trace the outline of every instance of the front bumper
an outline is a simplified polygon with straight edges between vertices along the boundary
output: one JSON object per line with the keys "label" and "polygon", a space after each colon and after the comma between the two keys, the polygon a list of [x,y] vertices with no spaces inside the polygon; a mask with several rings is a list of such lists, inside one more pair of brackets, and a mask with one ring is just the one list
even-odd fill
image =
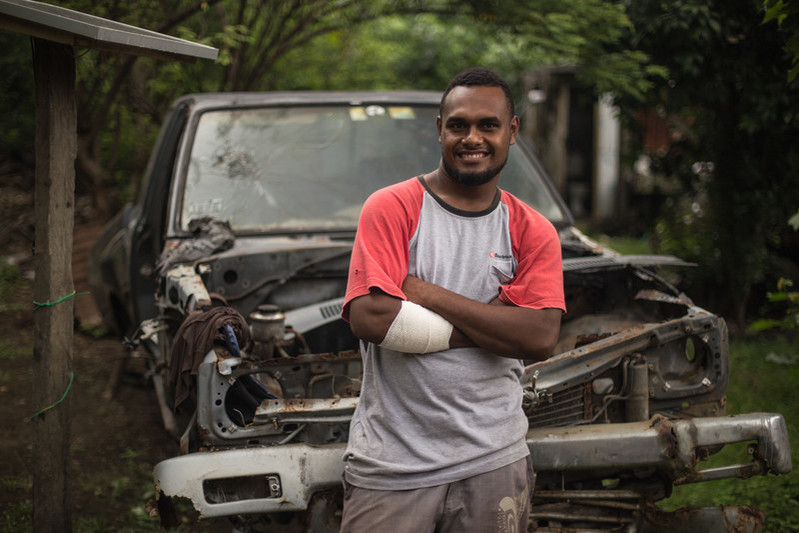
{"label": "front bumper", "polygon": [[[780,414],[753,413],[721,417],[673,420],[658,417],[642,422],[531,429],[526,437],[536,471],[600,471],[654,467],[669,473],[675,484],[769,473],[784,474],[793,470],[785,421]],[[346,443],[320,446],[293,444],[195,453],[166,460],[155,466],[156,495],[160,496],[189,498],[202,517],[306,510],[313,493],[340,486]],[[752,462],[703,470],[694,468],[701,458],[700,449],[740,442],[752,442]],[[264,480],[263,490],[237,490],[243,486],[251,487],[254,479]]]}
{"label": "front bumper", "polygon": [[[733,477],[746,478],[752,475],[769,473],[784,474],[792,471],[792,462],[786,424],[781,414],[752,413],[730,416],[672,420],[660,417],[640,422],[531,429],[526,436],[536,471],[567,471],[604,470],[658,467],[670,473],[675,484],[680,484]],[[703,458],[701,451],[722,445],[753,442],[750,448],[752,461],[704,470],[696,470],[696,466]]]}
{"label": "front bumper", "polygon": [[[346,443],[318,446],[299,443],[268,447],[230,449],[221,451],[199,452],[168,459],[155,466],[154,473],[156,495],[189,498],[203,518],[258,513],[266,513],[305,510],[314,493],[341,485]],[[262,491],[250,491],[246,494],[236,493],[221,496],[218,489],[222,481],[233,486],[258,477],[267,480]]]}

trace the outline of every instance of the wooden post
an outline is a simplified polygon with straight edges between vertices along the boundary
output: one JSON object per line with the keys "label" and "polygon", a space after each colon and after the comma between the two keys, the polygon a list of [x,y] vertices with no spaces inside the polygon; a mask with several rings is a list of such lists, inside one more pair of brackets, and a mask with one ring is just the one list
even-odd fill
{"label": "wooden post", "polygon": [[[33,295],[36,303],[55,302],[74,293],[71,260],[74,216],[76,136],[75,81],[75,61],[72,47],[34,37],[33,63],[36,90],[35,223],[35,249],[34,258],[35,280]],[[33,532],[71,532],[69,479],[67,475],[70,437],[69,394],[64,395],[71,383],[73,335],[73,300],[67,299],[59,303],[38,307],[34,311],[34,353],[33,398],[34,411],[54,406],[33,418]]]}

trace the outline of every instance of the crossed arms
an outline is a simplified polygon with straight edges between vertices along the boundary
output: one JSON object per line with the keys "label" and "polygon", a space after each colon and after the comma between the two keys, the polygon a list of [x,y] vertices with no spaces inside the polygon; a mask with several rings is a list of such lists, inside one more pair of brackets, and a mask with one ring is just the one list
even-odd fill
{"label": "crossed arms", "polygon": [[[561,315],[561,309],[534,309],[505,304],[498,298],[487,304],[473,300],[413,276],[407,276],[401,288],[408,300],[440,315],[454,326],[449,343],[450,348],[479,346],[499,356],[522,359],[541,360],[549,357],[558,339]],[[353,333],[358,337],[369,342],[381,343],[400,310],[402,300],[373,289],[369,294],[353,299],[350,305],[350,322]]]}

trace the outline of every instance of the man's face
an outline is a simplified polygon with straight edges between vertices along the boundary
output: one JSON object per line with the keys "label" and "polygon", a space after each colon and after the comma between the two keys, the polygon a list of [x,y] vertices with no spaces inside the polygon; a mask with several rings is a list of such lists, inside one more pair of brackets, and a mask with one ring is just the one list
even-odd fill
{"label": "man's face", "polygon": [[514,144],[519,125],[518,117],[511,117],[504,91],[500,87],[482,86],[457,86],[448,94],[444,103],[442,116],[438,117],[437,124],[442,151],[442,164],[445,172],[456,182],[467,185],[480,185],[492,180],[501,171],[507,160],[509,146]]}

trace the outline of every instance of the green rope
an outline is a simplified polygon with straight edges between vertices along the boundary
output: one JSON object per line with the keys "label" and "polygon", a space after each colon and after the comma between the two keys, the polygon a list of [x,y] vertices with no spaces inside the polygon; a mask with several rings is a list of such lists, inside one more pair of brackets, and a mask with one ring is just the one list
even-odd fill
{"label": "green rope", "polygon": [[77,296],[86,295],[91,293],[87,292],[77,293],[74,290],[72,293],[60,299],[53,302],[38,302],[34,301],[34,312],[42,307],[46,307],[53,306],[68,300]]}
{"label": "green rope", "polygon": [[38,412],[31,417],[31,421],[45,412],[53,408],[62,402],[66,397],[72,385],[74,378],[74,372],[70,372],[70,380],[64,393],[60,399],[54,403]]}

